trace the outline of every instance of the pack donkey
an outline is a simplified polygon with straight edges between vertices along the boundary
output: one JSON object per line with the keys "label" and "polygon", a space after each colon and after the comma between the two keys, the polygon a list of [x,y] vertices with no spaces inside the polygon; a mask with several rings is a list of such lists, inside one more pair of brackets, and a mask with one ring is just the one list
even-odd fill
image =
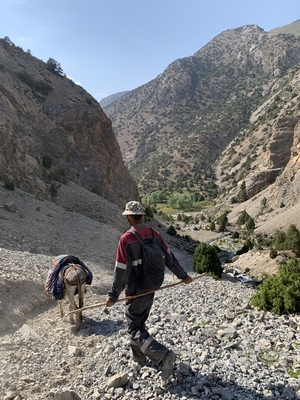
{"label": "pack donkey", "polygon": [[[46,292],[52,295],[58,302],[60,314],[62,317],[64,315],[63,308],[63,301],[66,297],[69,302],[69,311],[73,311],[82,308],[84,304],[84,297],[86,290],[86,286],[92,283],[93,275],[86,265],[75,256],[67,255],[59,255],[52,262],[52,267],[49,271],[45,285]],[[76,329],[80,330],[82,322],[83,316],[81,312],[70,314],[70,322],[74,324],[74,314],[76,315]],[[78,305],[76,304],[75,297],[78,293]]]}
{"label": "pack donkey", "polygon": [[[65,290],[65,296],[69,302],[69,311],[73,311],[83,307],[84,303],[84,297],[86,290],[86,280],[88,276],[88,272],[84,268],[78,264],[71,263],[66,266],[59,274],[60,279],[64,282]],[[76,317],[76,329],[80,330],[83,318],[82,311],[75,313]],[[60,315],[63,316],[64,315],[63,308],[63,299],[59,300],[59,305]],[[69,314],[70,322],[74,324],[74,314]],[[78,307],[75,300],[75,299],[75,294],[78,294]]]}

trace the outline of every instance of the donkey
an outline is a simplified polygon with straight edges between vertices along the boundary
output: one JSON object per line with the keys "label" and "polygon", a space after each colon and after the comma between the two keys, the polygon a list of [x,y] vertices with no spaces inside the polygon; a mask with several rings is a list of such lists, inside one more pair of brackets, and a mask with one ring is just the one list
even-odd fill
{"label": "donkey", "polygon": [[[88,271],[80,265],[75,263],[71,263],[67,264],[59,274],[59,278],[63,281],[65,288],[63,299],[59,299],[59,305],[60,315],[63,316],[64,315],[62,302],[65,297],[69,300],[69,311],[73,311],[82,308],[84,304],[84,296],[86,291],[86,287],[88,275]],[[76,314],[76,330],[80,330],[83,318],[82,311],[76,313],[70,314],[70,322],[74,324],[74,314]],[[78,294],[78,307],[75,300],[75,299],[75,294]]]}

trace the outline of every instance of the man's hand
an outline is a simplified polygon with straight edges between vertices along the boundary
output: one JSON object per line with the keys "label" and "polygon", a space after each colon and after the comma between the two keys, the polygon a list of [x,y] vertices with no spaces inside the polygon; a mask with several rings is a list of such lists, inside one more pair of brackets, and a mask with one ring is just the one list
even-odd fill
{"label": "man's hand", "polygon": [[114,305],[115,304],[111,299],[107,298],[106,301],[106,307],[110,307]]}
{"label": "man's hand", "polygon": [[187,284],[192,282],[193,280],[191,276],[187,275],[188,276],[184,279],[184,283],[186,283]]}

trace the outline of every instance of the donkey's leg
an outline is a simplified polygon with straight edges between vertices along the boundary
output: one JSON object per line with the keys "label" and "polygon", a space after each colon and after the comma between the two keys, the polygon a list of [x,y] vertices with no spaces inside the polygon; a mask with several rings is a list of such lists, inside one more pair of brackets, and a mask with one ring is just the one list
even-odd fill
{"label": "donkey's leg", "polygon": [[[82,283],[81,288],[79,300],[79,308],[83,308],[84,306],[84,297],[86,290],[86,283],[84,283],[86,282]],[[82,311],[79,312],[81,321],[83,319],[83,315]]]}
{"label": "donkey's leg", "polygon": [[[83,300],[85,287],[85,283],[81,283],[80,278],[78,275],[77,285],[78,284],[77,289],[78,287],[78,299],[79,309],[83,307]],[[76,314],[76,329],[79,330],[80,330],[82,323],[83,316],[82,315],[82,311],[81,311],[77,313]]]}
{"label": "donkey's leg", "polygon": [[63,300],[58,300],[58,305],[61,318],[64,314],[63,309]]}
{"label": "donkey's leg", "polygon": [[[75,294],[76,286],[73,286],[66,284],[66,297],[68,298],[69,302],[69,310],[70,312],[77,309],[78,308],[76,304],[74,296],[75,296]],[[74,314],[70,314],[70,322],[73,323],[74,321]]]}

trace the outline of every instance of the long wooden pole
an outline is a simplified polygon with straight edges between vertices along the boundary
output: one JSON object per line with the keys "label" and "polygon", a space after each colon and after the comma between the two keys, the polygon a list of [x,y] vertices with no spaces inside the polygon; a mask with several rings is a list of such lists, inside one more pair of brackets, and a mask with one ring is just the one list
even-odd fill
{"label": "long wooden pole", "polygon": [[[183,279],[181,281],[163,286],[156,290],[145,292],[133,296],[129,296],[122,298],[119,299],[115,302],[120,302],[140,297],[159,291],[184,283]],[[75,313],[77,313],[85,310],[99,307],[107,305],[106,304],[106,302],[102,302],[104,303],[100,303],[88,306],[71,311],[66,315],[69,315]],[[206,275],[206,273],[202,273],[192,278],[192,280],[193,280],[197,279]]]}

